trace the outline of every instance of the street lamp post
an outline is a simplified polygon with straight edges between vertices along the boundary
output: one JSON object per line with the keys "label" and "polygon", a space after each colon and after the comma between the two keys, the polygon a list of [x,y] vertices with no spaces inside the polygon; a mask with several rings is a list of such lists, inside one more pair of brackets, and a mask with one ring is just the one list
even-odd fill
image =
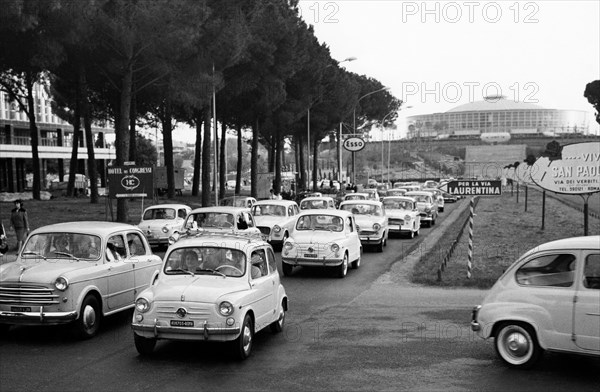
{"label": "street lamp post", "polygon": [[[397,113],[397,110],[392,110],[383,117],[381,124],[382,129],[381,132],[381,160],[382,158],[381,164],[382,162],[381,169],[381,180],[383,184],[384,182],[384,177],[383,173],[384,167],[384,139],[383,135],[385,130],[385,119],[389,116],[395,113]],[[388,183],[389,181],[389,151],[388,153]]]}
{"label": "street lamp post", "polygon": [[[353,110],[353,130],[355,136],[356,134],[356,108],[361,100],[366,97],[370,95],[378,92],[385,91],[389,89],[389,87],[383,87],[383,88],[373,91],[370,92],[358,98]],[[355,158],[355,153],[356,152],[352,151],[352,183],[355,184],[356,182]]]}

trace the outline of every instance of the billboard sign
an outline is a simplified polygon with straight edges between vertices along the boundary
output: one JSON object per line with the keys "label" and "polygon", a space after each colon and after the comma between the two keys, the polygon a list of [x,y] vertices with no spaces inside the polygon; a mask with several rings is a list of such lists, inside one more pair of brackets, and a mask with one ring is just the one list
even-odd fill
{"label": "billboard sign", "polygon": [[346,139],[345,139],[343,143],[344,148],[348,151],[352,152],[356,152],[360,151],[364,148],[366,144],[364,140],[362,138],[358,137],[350,137]]}
{"label": "billboard sign", "polygon": [[499,196],[502,192],[501,181],[497,180],[489,181],[475,181],[468,180],[464,181],[452,181],[440,186],[439,189],[452,195],[471,196]]}
{"label": "billboard sign", "polygon": [[531,178],[537,185],[544,189],[558,193],[569,194],[582,194],[600,192],[600,142],[586,142],[584,143],[576,143],[563,146],[550,157],[541,157],[536,160],[531,170]]}
{"label": "billboard sign", "polygon": [[107,169],[107,176],[109,191],[109,197],[114,198],[153,197],[154,184],[153,167],[131,166],[109,166]]}

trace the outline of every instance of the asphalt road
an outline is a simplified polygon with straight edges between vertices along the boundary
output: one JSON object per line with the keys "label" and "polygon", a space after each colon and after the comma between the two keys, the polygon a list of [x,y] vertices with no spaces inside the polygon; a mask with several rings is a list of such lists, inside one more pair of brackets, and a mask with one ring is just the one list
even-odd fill
{"label": "asphalt road", "polygon": [[407,277],[413,263],[418,262],[422,248],[436,242],[448,221],[457,215],[457,205],[449,205],[436,226],[422,229],[417,239],[392,239],[383,253],[365,251],[360,269],[350,271],[346,279],[337,279],[320,269],[297,269],[291,277],[281,278],[291,300],[284,333],[275,335],[267,330],[256,335],[253,354],[247,361],[234,360],[223,344],[160,341],[152,357],[138,357],[130,328],[131,311],[107,318],[97,338],[86,341],[77,341],[66,327],[14,327],[0,339],[0,391],[65,391],[208,390],[285,390],[295,391],[318,390],[441,390],[448,391],[479,390],[552,391],[557,390],[596,391],[600,381],[600,359],[548,353],[535,369],[520,372],[507,368],[496,358],[492,343],[478,339],[469,329],[470,309],[483,298],[485,292],[480,290],[426,288],[411,284]]}

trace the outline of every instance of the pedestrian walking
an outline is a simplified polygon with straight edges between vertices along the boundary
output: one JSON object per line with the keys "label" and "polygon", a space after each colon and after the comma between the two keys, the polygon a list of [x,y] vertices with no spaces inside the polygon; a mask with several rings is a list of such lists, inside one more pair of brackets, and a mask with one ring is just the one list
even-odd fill
{"label": "pedestrian walking", "polygon": [[10,223],[11,227],[15,230],[17,241],[17,253],[19,253],[24,241],[30,230],[27,212],[23,206],[23,201],[19,199],[14,201],[15,207],[11,212],[11,218]]}

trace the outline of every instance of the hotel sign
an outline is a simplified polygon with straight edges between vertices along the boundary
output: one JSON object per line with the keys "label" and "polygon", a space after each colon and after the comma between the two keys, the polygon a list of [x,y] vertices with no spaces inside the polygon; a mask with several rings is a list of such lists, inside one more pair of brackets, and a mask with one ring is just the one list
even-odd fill
{"label": "hotel sign", "polygon": [[585,143],[576,143],[563,146],[553,157],[542,157],[538,158],[531,169],[531,178],[536,184],[544,189],[558,193],[569,194],[582,194],[600,192],[600,142],[587,142]]}
{"label": "hotel sign", "polygon": [[452,195],[471,196],[497,196],[501,195],[501,181],[494,180],[492,181],[487,181],[484,180],[480,181],[452,181],[439,187],[439,189]]}
{"label": "hotel sign", "polygon": [[109,166],[107,169],[107,175],[109,191],[109,197],[114,198],[153,197],[154,184],[153,167],[129,166]]}

